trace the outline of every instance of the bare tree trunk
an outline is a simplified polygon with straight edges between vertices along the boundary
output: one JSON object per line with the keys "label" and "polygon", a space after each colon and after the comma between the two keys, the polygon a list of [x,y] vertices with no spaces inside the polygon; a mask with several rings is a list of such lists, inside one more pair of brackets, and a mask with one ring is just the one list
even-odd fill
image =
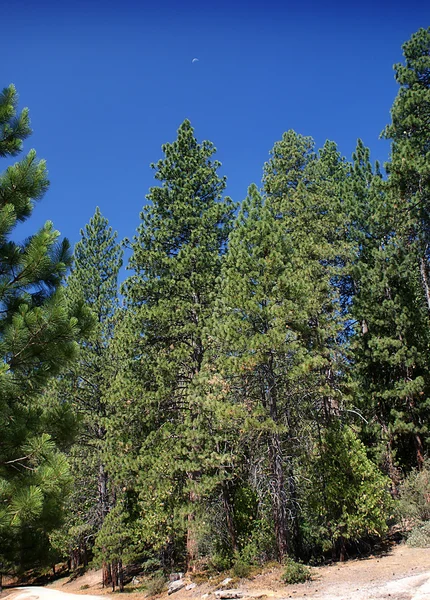
{"label": "bare tree trunk", "polygon": [[422,284],[425,295],[428,310],[430,311],[430,281],[429,270],[427,262],[424,256],[420,258],[420,271]]}
{"label": "bare tree trunk", "polygon": [[289,509],[291,525],[291,530],[289,544],[289,551],[294,552],[295,556],[300,557],[302,554],[303,547],[302,542],[302,536],[299,524],[299,505],[297,495],[296,481],[292,467],[290,467],[290,471],[288,475],[289,505]]}
{"label": "bare tree trunk", "polygon": [[112,579],[111,564],[105,561],[103,561],[102,568],[102,586],[103,588],[107,587],[112,583]]}
{"label": "bare tree trunk", "polygon": [[[190,508],[187,519],[188,523],[186,545],[186,556],[187,570],[193,571],[195,567],[194,563],[198,555],[198,540],[196,528],[196,515],[193,507],[197,504],[200,499],[199,495],[195,491],[191,490],[189,494]],[[194,364],[193,369],[192,379],[200,373],[204,352],[202,340],[198,339],[194,341],[192,359]],[[196,480],[200,477],[200,472],[190,472],[186,475],[191,482]],[[193,310],[193,322],[197,325],[199,321],[198,313]],[[199,303],[199,297],[194,292],[193,299],[195,304]],[[199,415],[194,413],[191,417],[193,421]],[[193,423],[193,429],[195,428]]]}
{"label": "bare tree trunk", "polygon": [[[288,551],[288,532],[287,509],[287,501],[285,485],[285,480],[283,468],[283,453],[280,435],[277,433],[270,433],[268,439],[268,449],[269,459],[272,481],[272,508],[278,560],[281,561]],[[274,423],[278,424],[277,390],[273,364],[273,357],[270,356],[266,369],[266,375],[264,384],[266,405],[268,406],[270,416]]]}
{"label": "bare tree trunk", "polygon": [[[109,511],[108,479],[108,474],[103,463],[100,461],[98,476],[98,507],[100,526],[101,527]],[[112,582],[111,564],[103,560],[102,569],[102,582],[103,587],[108,587]],[[98,435],[99,439],[104,439],[105,433],[103,428],[99,426]],[[105,554],[105,549],[103,549],[103,554]]]}
{"label": "bare tree trunk", "polygon": [[[415,449],[417,466],[420,471],[423,467],[424,461],[424,448],[421,436],[419,432],[415,431],[413,435],[413,441]],[[418,425],[414,414],[415,404],[413,397],[407,398],[407,403],[413,425],[417,429]],[[406,378],[410,380],[412,375],[407,371]]]}
{"label": "bare tree trunk", "polygon": [[105,468],[104,464],[100,463],[99,467],[98,480],[98,494],[99,516],[101,524],[103,523],[109,511],[108,483],[108,474]]}
{"label": "bare tree trunk", "polygon": [[[192,571],[196,568],[194,564],[198,554],[198,541],[196,529],[195,514],[192,508],[190,508],[187,518],[188,524],[187,528],[186,551],[187,556],[186,559],[188,571]],[[198,496],[195,492],[191,491],[189,497],[191,507],[196,504],[198,500]],[[189,479],[193,480],[193,472],[188,474]]]}
{"label": "bare tree trunk", "polygon": [[118,561],[118,584],[119,590],[120,592],[124,592],[124,585],[123,568],[122,561],[120,558]]}
{"label": "bare tree trunk", "polygon": [[227,528],[229,535],[232,549],[235,551],[237,550],[237,543],[236,530],[234,520],[231,492],[232,492],[230,482],[223,481],[222,486],[222,499]]}
{"label": "bare tree trunk", "polygon": [[343,536],[341,536],[339,540],[340,546],[340,553],[339,558],[340,562],[344,562],[346,558],[346,549],[345,540]]}
{"label": "bare tree trunk", "polygon": [[285,482],[282,464],[282,453],[280,439],[279,435],[275,433],[269,436],[269,458],[272,480],[272,508],[278,559],[281,561],[288,551],[288,533],[287,522],[286,505]]}
{"label": "bare tree trunk", "polygon": [[398,486],[399,486],[401,479],[400,473],[399,469],[395,466],[393,458],[393,452],[392,448],[393,444],[393,436],[389,433],[387,425],[383,422],[381,422],[381,427],[386,437],[386,450],[384,458],[384,464],[383,469],[391,480],[391,495],[395,498],[397,498],[399,494]]}
{"label": "bare tree trunk", "polygon": [[82,561],[83,566],[86,567],[88,566],[88,557],[87,546],[86,541],[84,541],[81,547],[81,551]]}
{"label": "bare tree trunk", "polygon": [[421,436],[417,431],[414,435],[414,443],[416,454],[417,466],[420,471],[423,468],[424,462],[424,449]]}
{"label": "bare tree trunk", "polygon": [[80,548],[76,548],[72,551],[71,556],[71,570],[73,571],[77,569],[80,565]]}
{"label": "bare tree trunk", "polygon": [[115,592],[115,587],[117,586],[118,582],[118,564],[116,560],[113,560],[111,564],[111,572],[112,578],[111,576],[112,591]]}

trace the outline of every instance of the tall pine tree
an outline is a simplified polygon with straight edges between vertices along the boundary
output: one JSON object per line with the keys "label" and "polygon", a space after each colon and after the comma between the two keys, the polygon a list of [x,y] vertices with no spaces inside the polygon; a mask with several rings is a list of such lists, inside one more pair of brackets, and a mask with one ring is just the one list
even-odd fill
{"label": "tall pine tree", "polygon": [[405,64],[394,65],[400,89],[391,110],[392,122],[383,132],[384,137],[392,140],[391,160],[387,165],[390,187],[397,198],[396,211],[402,215],[398,225],[403,227],[403,235],[408,238],[408,245],[414,243],[420,270],[422,284],[428,309],[430,312],[430,271],[429,267],[430,253],[430,153],[429,130],[430,108],[430,28],[418,30],[403,46]]}
{"label": "tall pine tree", "polygon": [[129,390],[122,381],[119,386],[117,419],[123,422],[126,417],[120,415],[123,406],[134,417],[128,421],[131,429],[118,430],[114,418],[111,431],[125,449],[124,463],[130,465],[130,455],[134,453],[143,535],[159,548],[168,548],[181,541],[185,526],[187,555],[189,565],[197,556],[197,510],[203,499],[199,496],[198,487],[202,477],[201,464],[205,436],[200,430],[199,418],[201,407],[196,383],[204,361],[207,345],[203,331],[212,314],[216,293],[216,284],[232,218],[233,205],[228,198],[223,198],[226,182],[217,173],[220,163],[212,159],[215,149],[211,142],[198,143],[188,120],[179,127],[177,140],[163,146],[164,158],[152,166],[160,186],[151,188],[147,205],[141,213],[142,222],[132,244],[132,255],[129,266],[134,272],[125,283],[123,289],[127,310],[117,343],[127,347],[129,382],[134,382]]}
{"label": "tall pine tree", "polygon": [[[72,316],[60,286],[71,259],[67,240],[59,241],[59,234],[49,222],[22,243],[17,242],[14,236],[16,226],[30,218],[35,201],[41,199],[48,188],[45,162],[37,160],[35,151],[31,149],[28,154],[6,169],[0,178],[0,348],[2,359],[0,370],[0,562],[25,564],[24,549],[45,539],[49,530],[58,524],[63,495],[69,479],[68,467],[64,455],[60,453],[50,435],[43,403],[40,398],[44,386],[77,356],[77,346],[75,340],[79,332],[78,319]],[[0,155],[6,158],[16,156],[21,152],[23,142],[31,133],[28,110],[17,113],[18,98],[14,86],[9,86],[0,93]]]}
{"label": "tall pine tree", "polygon": [[87,553],[114,503],[114,495],[109,485],[109,475],[106,467],[105,448],[106,427],[105,422],[108,417],[108,397],[117,366],[113,353],[112,342],[119,303],[118,296],[118,276],[122,263],[122,250],[116,239],[117,234],[112,229],[97,207],[93,217],[81,232],[81,239],[75,246],[73,267],[67,282],[67,296],[70,303],[84,302],[94,321],[92,329],[80,342],[80,358],[73,366],[55,385],[55,391],[60,400],[72,406],[79,419],[79,428],[75,442],[69,452],[69,457],[74,484],[74,489],[68,501],[67,533],[73,561],[75,567],[89,559]]}

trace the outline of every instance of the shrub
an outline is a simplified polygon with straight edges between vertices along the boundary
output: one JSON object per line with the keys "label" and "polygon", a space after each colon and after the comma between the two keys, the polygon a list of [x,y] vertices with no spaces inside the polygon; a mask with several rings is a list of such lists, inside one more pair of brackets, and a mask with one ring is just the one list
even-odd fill
{"label": "shrub", "polygon": [[407,545],[411,547],[428,548],[430,547],[430,522],[423,523],[425,524],[415,526],[411,531],[408,536],[407,541]]}
{"label": "shrub", "polygon": [[303,583],[311,579],[311,573],[310,568],[300,563],[296,562],[292,559],[288,558],[285,562],[286,569],[285,570],[281,577],[282,581],[287,584],[292,584]]}
{"label": "shrub", "polygon": [[148,596],[155,596],[163,592],[165,588],[166,580],[163,574],[155,574],[148,582],[146,588]]}
{"label": "shrub", "polygon": [[249,576],[250,572],[250,565],[240,557],[238,557],[235,561],[232,568],[233,575],[239,578],[245,578]]}
{"label": "shrub", "polygon": [[365,447],[351,428],[334,422],[327,429],[309,457],[310,462],[308,492],[304,500],[304,520],[306,524],[307,539],[309,546],[320,546],[324,552],[329,551],[342,554],[346,544],[370,536],[383,535],[387,530],[387,520],[392,509],[392,500],[388,491],[389,481],[368,458]]}
{"label": "shrub", "polygon": [[210,567],[218,572],[223,572],[231,568],[232,562],[231,556],[226,555],[221,553],[214,553],[210,559]]}
{"label": "shrub", "polygon": [[401,485],[399,491],[399,499],[397,509],[399,516],[408,519],[412,519],[418,521],[426,521],[430,520],[430,461],[428,458],[421,470],[413,470],[406,478]]}

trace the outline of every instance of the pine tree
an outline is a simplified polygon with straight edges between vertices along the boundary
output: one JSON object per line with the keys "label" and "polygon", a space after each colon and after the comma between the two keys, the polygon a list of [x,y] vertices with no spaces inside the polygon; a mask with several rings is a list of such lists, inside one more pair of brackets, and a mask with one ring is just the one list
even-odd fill
{"label": "pine tree", "polygon": [[[428,201],[430,177],[428,152],[429,86],[429,66],[430,30],[420,29],[403,47],[406,64],[395,64],[396,78],[401,87],[392,108],[392,122],[382,134],[392,140],[391,161],[386,166],[388,180],[384,183],[378,174],[372,175],[368,158],[359,145],[355,158],[354,172],[356,207],[361,214],[352,229],[358,234],[358,260],[355,267],[355,295],[352,313],[360,323],[361,332],[354,338],[356,369],[364,412],[371,425],[365,428],[368,435],[373,428],[373,445],[380,447],[380,459],[396,484],[398,466],[410,468],[414,463],[421,467],[428,445],[428,378],[427,351],[429,339],[429,234]],[[361,199],[367,200],[367,208]]]}
{"label": "pine tree", "polygon": [[[358,344],[360,354],[358,373],[366,379],[368,393],[370,412],[377,415],[386,441],[388,462],[410,467],[414,462],[421,468],[428,445],[428,383],[427,352],[429,336],[430,283],[429,274],[429,228],[428,203],[430,178],[428,137],[429,101],[429,66],[430,30],[420,29],[403,47],[406,64],[395,64],[396,78],[401,87],[392,109],[392,122],[382,134],[393,141],[390,161],[386,166],[389,181],[379,184],[372,194],[374,207],[370,223],[371,238],[378,240],[374,246],[367,244],[369,251],[366,259],[361,261],[360,291],[355,303],[357,316],[361,319],[367,313],[365,334]],[[411,447],[416,457],[412,458]]]}
{"label": "pine tree", "polygon": [[97,207],[93,217],[81,232],[81,239],[75,246],[73,267],[67,282],[67,296],[70,303],[83,302],[91,314],[94,323],[91,332],[81,339],[79,360],[55,385],[55,392],[62,402],[71,405],[79,418],[79,430],[74,444],[69,452],[69,457],[74,484],[74,490],[68,501],[68,517],[67,522],[69,541],[75,540],[72,553],[74,566],[86,561],[89,548],[85,540],[93,540],[100,530],[107,515],[114,502],[114,495],[110,487],[105,455],[106,420],[108,416],[108,399],[112,380],[117,369],[112,347],[116,314],[119,307],[118,294],[118,274],[122,264],[122,250],[116,240],[116,235]]}
{"label": "pine tree", "polygon": [[368,423],[363,429],[367,443],[372,447],[378,460],[395,484],[398,480],[397,466],[409,467],[415,463],[421,464],[426,447],[428,411],[427,394],[428,383],[427,350],[429,337],[428,320],[420,279],[420,269],[413,243],[404,238],[404,225],[407,215],[399,213],[399,198],[390,181],[384,183],[377,170],[373,174],[368,152],[360,142],[355,153],[351,180],[355,210],[350,231],[357,249],[357,256],[352,269],[354,292],[352,315],[357,322],[358,328],[352,342],[359,405]]}
{"label": "pine tree", "polygon": [[[21,244],[12,239],[16,225],[30,218],[35,201],[41,199],[48,188],[45,162],[37,160],[35,151],[31,150],[26,156],[6,169],[0,178],[0,347],[2,359],[0,370],[0,530],[1,563],[24,562],[23,549],[31,537],[35,540],[46,537],[47,532],[58,524],[63,495],[69,479],[67,462],[47,431],[46,415],[40,395],[45,385],[76,357],[77,347],[75,340],[79,332],[78,319],[72,315],[60,286],[71,260],[67,240],[59,241],[59,234],[49,222]],[[17,113],[18,98],[14,86],[9,86],[0,93],[0,154],[4,157],[17,156],[21,151],[23,142],[31,133],[28,110]]]}
{"label": "pine tree", "polygon": [[334,390],[338,387],[337,374],[344,372],[346,366],[343,348],[343,334],[346,323],[345,302],[345,267],[349,261],[350,249],[346,234],[346,209],[348,193],[347,179],[348,166],[333,142],[327,142],[317,154],[313,149],[313,140],[289,131],[274,146],[271,159],[266,165],[263,182],[268,204],[280,220],[288,235],[293,249],[293,266],[297,279],[301,279],[306,290],[301,321],[301,337],[315,363],[313,367],[321,375],[320,391],[325,390],[320,396],[319,406],[328,419],[333,408],[339,407]]}
{"label": "pine tree", "polygon": [[243,430],[248,415],[255,433],[252,446],[255,459],[255,444],[267,444],[268,452],[267,477],[272,499],[272,514],[277,555],[281,559],[292,546],[289,536],[288,512],[291,506],[287,480],[291,465],[285,466],[286,457],[292,457],[296,431],[293,424],[297,416],[289,401],[292,373],[297,365],[300,345],[294,326],[302,307],[295,302],[303,293],[300,281],[295,280],[291,260],[291,243],[273,212],[264,203],[255,185],[251,187],[229,241],[229,247],[223,268],[220,298],[215,315],[214,333],[219,343],[218,371],[226,384],[226,398],[232,405],[241,404],[245,407]]}
{"label": "pine tree", "polygon": [[[255,436],[249,445],[253,464],[265,465],[265,471],[259,473],[259,488],[266,481],[266,494],[270,494],[273,528],[278,559],[287,553],[299,555],[303,552],[300,525],[301,521],[299,495],[297,484],[300,465],[312,447],[316,429],[327,424],[340,407],[341,370],[345,363],[339,345],[345,319],[340,300],[342,273],[347,256],[343,202],[347,170],[334,145],[328,142],[318,155],[314,152],[312,140],[289,130],[274,147],[264,175],[264,198],[253,185],[231,235],[222,274],[220,301],[215,316],[215,331],[221,347],[218,363],[221,375],[231,393],[226,393],[226,401],[243,406]],[[243,425],[248,437],[253,434]],[[264,446],[268,449],[266,460]]]}
{"label": "pine tree", "polygon": [[[137,486],[142,513],[143,536],[158,548],[170,548],[180,540],[185,526],[188,564],[197,556],[197,486],[202,477],[200,462],[204,449],[200,445],[204,437],[199,430],[200,405],[196,382],[205,358],[206,348],[204,329],[212,314],[216,293],[216,283],[232,217],[233,206],[228,198],[221,198],[227,182],[216,174],[220,164],[212,159],[215,149],[211,142],[197,143],[190,122],[186,121],[179,128],[177,141],[163,145],[164,158],[152,166],[160,186],[152,187],[147,197],[149,204],[141,213],[142,222],[131,246],[133,252],[129,266],[134,272],[125,283],[123,288],[127,309],[117,343],[127,348],[128,362],[124,368],[130,387],[120,378],[117,405],[119,409],[111,429],[116,444],[123,444],[125,468],[134,469],[138,479]],[[127,415],[132,415],[121,432],[115,423],[127,421]],[[137,462],[131,467],[133,454]],[[125,404],[127,414],[121,414]]]}
{"label": "pine tree", "polygon": [[429,268],[430,250],[430,144],[428,135],[430,114],[430,28],[418,30],[403,46],[405,64],[395,64],[396,80],[401,86],[391,111],[392,123],[388,125],[383,133],[385,137],[392,140],[391,161],[387,165],[390,187],[397,199],[396,210],[401,217],[399,221],[409,245],[414,244],[417,254],[425,300],[430,312],[430,272]]}

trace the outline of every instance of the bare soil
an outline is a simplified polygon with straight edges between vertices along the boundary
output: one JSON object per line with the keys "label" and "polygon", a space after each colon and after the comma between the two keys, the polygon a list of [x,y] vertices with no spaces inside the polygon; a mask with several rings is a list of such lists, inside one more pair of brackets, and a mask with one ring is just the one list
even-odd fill
{"label": "bare soil", "polygon": [[[311,598],[322,600],[430,600],[430,549],[410,548],[405,545],[398,545],[383,554],[320,567],[312,568],[312,580],[304,584],[286,585],[281,582],[281,577],[284,567],[274,566],[265,570],[249,579],[243,579],[235,582],[234,587],[242,591],[245,598],[255,599],[259,598],[276,599],[293,598],[297,600],[307,600]],[[101,571],[90,571],[75,580],[61,579],[47,587],[33,587],[7,589],[2,596],[9,595],[8,600],[74,600],[73,595],[92,595],[85,600],[92,600],[109,595],[109,590],[102,589],[101,580]],[[200,600],[204,594],[209,594],[208,600],[215,600],[214,592],[217,588],[215,580],[209,580],[188,591],[183,589],[173,594],[173,600]],[[128,590],[123,599],[142,600],[146,597],[145,592]],[[165,591],[157,599],[162,600],[168,599]]]}

